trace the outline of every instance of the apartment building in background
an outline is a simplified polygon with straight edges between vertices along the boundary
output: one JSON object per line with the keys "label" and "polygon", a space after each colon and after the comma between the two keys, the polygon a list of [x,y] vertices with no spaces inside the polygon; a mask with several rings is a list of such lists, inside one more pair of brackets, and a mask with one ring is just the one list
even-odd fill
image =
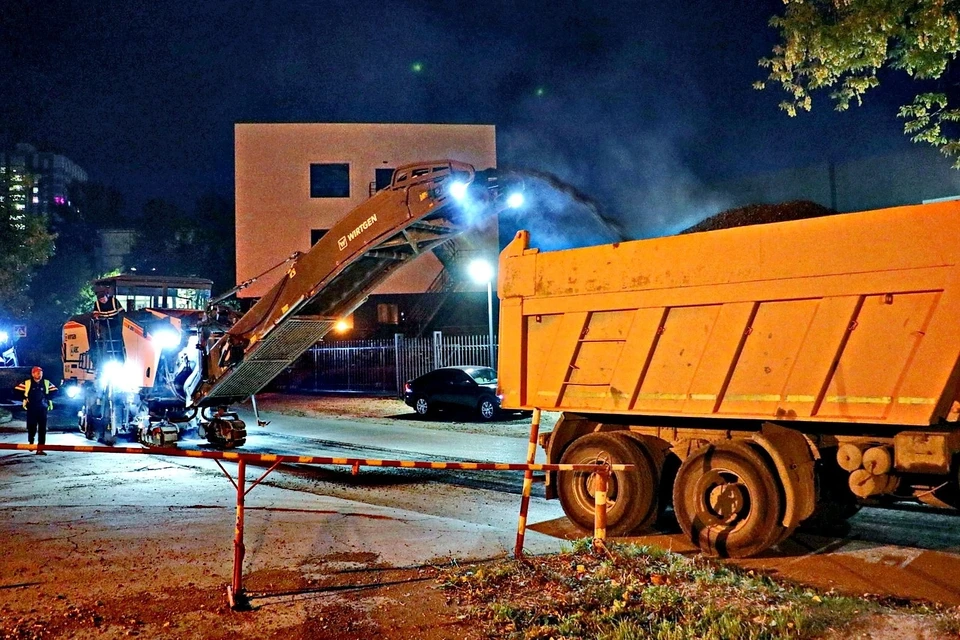
{"label": "apartment building in background", "polygon": [[0,150],[0,172],[8,184],[8,194],[0,194],[0,197],[10,197],[15,209],[28,214],[49,214],[57,206],[69,204],[69,187],[73,182],[87,182],[87,173],[81,167],[65,156],[51,152],[40,152],[31,144],[18,143],[13,150]]}

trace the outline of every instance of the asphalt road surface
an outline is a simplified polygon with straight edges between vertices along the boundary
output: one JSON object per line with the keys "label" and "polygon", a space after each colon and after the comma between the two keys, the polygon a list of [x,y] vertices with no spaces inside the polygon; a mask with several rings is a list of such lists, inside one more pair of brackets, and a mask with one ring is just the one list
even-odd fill
{"label": "asphalt road surface", "polygon": [[[521,475],[516,473],[365,469],[355,476],[346,468],[285,465],[270,475],[250,495],[248,505],[263,505],[273,526],[301,522],[312,514],[349,513],[363,518],[363,529],[313,540],[310,545],[348,546],[379,554],[381,562],[401,564],[439,557],[482,558],[510,553],[515,534]],[[850,531],[841,538],[798,533],[761,557],[738,561],[740,565],[818,587],[859,594],[881,594],[960,605],[960,519],[955,515],[922,508],[897,510],[865,508],[850,520]],[[54,454],[43,460],[45,487],[31,471],[32,483],[17,482],[32,462],[23,453],[0,455],[0,512],[41,507],[45,510],[96,506],[105,510],[117,506],[170,509],[203,506],[220,508],[230,531],[233,489],[211,461],[130,456]],[[251,427],[244,451],[395,459],[524,461],[527,437],[509,437],[447,431],[433,424],[428,430],[411,421],[300,418],[272,414],[267,428]],[[534,553],[559,549],[563,540],[583,536],[564,517],[556,501],[543,501],[542,486],[535,485],[526,549]],[[696,551],[669,523],[662,530],[631,539],[690,554]],[[88,444],[74,429],[72,417],[59,411],[53,418],[49,444]],[[21,422],[0,425],[0,442],[26,441]],[[249,565],[269,563],[266,533],[258,532],[261,554],[248,556]],[[183,448],[203,448],[203,442],[185,439]],[[227,550],[229,537],[212,541]],[[247,478],[260,476],[252,469]]]}

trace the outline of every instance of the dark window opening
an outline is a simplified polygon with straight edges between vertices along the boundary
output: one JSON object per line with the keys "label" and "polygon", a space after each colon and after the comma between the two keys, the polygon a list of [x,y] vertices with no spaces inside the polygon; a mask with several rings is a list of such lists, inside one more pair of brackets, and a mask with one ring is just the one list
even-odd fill
{"label": "dark window opening", "polygon": [[375,186],[376,192],[391,186],[394,169],[390,168],[375,168]]}
{"label": "dark window opening", "polygon": [[379,324],[386,324],[395,325],[399,324],[399,320],[398,305],[394,304],[386,304],[382,303],[377,305],[377,320]]}
{"label": "dark window opening", "polygon": [[310,164],[310,198],[344,198],[350,196],[349,167],[348,163],[332,163],[328,164]]}
{"label": "dark window opening", "polygon": [[315,245],[328,231],[328,229],[311,229],[311,239],[310,243],[311,247]]}

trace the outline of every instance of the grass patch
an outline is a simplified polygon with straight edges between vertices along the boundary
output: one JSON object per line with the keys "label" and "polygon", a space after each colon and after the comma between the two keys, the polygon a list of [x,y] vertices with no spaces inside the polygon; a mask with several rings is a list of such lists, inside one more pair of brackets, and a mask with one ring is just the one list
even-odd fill
{"label": "grass patch", "polygon": [[885,614],[922,616],[932,629],[949,632],[960,627],[960,612],[936,607],[849,597],[779,582],[767,576],[727,566],[699,556],[690,558],[655,547],[613,543],[606,554],[594,554],[589,538],[568,544],[560,554],[488,563],[480,567],[453,567],[440,578],[452,601],[466,608],[468,617],[478,620],[491,637],[521,639],[597,638],[601,640],[628,640],[652,638],[662,640],[726,639],[763,640],[815,638],[829,632],[838,633]]}

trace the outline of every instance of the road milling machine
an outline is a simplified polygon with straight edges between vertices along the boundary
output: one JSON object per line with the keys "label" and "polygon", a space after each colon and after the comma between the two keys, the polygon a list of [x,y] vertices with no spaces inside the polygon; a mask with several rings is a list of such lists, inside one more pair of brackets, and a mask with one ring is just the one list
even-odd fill
{"label": "road milling machine", "polygon": [[212,301],[202,310],[148,308],[110,318],[86,314],[69,319],[63,330],[64,376],[68,393],[80,400],[79,423],[87,438],[113,443],[118,434],[135,434],[146,445],[170,446],[176,443],[182,426],[195,423],[201,435],[217,447],[231,448],[245,444],[246,425],[230,407],[253,396],[357,307],[396,269],[507,207],[517,205],[517,185],[493,170],[477,171],[469,164],[448,160],[403,165],[394,172],[391,184],[351,211],[308,251],[290,256],[284,276],[243,316],[223,304],[224,296]]}

